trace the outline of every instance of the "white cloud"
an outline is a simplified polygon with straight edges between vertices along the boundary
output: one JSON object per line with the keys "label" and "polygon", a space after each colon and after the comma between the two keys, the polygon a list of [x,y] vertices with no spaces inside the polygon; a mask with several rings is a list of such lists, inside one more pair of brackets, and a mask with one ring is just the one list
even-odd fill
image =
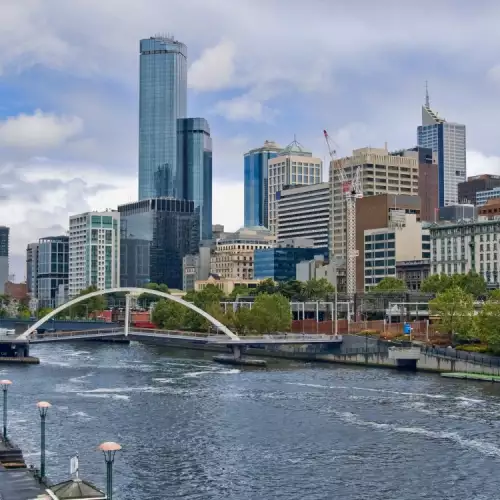
{"label": "white cloud", "polygon": [[36,110],[33,115],[21,114],[14,117],[10,117],[3,121],[0,121],[0,146],[19,148],[36,148],[41,149],[58,147],[65,143],[67,140],[77,135],[83,130],[83,122],[79,117],[73,116],[68,117],[64,116],[60,116],[50,113],[44,113],[40,110]]}
{"label": "white cloud", "polygon": [[500,175],[500,156],[489,156],[477,151],[471,150],[467,152],[467,176],[473,176],[483,174]]}
{"label": "white cloud", "polygon": [[216,179],[213,185],[213,207],[212,218],[213,224],[223,224],[226,231],[235,231],[243,226],[243,205],[244,191],[243,182],[227,182]]}
{"label": "white cloud", "polygon": [[199,58],[193,62],[189,69],[188,80],[189,86],[195,90],[206,91],[214,91],[223,89],[234,86],[236,48],[234,43],[225,39],[214,47],[204,50]]}

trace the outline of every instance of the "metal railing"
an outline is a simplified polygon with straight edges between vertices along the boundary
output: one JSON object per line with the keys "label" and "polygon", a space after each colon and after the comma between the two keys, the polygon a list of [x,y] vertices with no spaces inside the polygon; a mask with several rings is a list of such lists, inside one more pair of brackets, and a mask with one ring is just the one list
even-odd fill
{"label": "metal railing", "polygon": [[33,333],[27,338],[30,340],[36,340],[51,339],[62,338],[85,337],[96,337],[101,336],[116,335],[118,336],[123,335],[123,329],[117,328],[112,329],[83,330],[79,331],[63,331],[46,333],[40,334]]}
{"label": "metal railing", "polygon": [[479,364],[485,366],[500,366],[500,357],[490,356],[485,354],[463,351],[458,350],[451,348],[444,348],[425,346],[421,346],[421,352],[430,355],[452,359],[461,360],[466,362]]}

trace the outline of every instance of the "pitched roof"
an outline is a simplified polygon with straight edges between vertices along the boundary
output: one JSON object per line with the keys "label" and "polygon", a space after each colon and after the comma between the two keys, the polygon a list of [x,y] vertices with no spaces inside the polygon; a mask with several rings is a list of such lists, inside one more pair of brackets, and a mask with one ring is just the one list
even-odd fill
{"label": "pitched roof", "polygon": [[103,500],[107,498],[104,492],[100,490],[90,482],[78,478],[76,479],[71,479],[57,484],[51,487],[50,489],[59,500]]}

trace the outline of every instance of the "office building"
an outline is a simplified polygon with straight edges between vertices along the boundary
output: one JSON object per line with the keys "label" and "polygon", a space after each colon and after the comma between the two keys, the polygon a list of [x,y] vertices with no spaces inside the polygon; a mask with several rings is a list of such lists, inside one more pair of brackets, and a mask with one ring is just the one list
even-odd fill
{"label": "office building", "polygon": [[268,226],[272,233],[276,235],[277,227],[277,201],[281,197],[281,192],[285,186],[306,185],[316,184],[322,182],[322,160],[318,158],[313,157],[311,152],[306,150],[295,140],[283,150],[279,152],[277,156],[268,161]]}
{"label": "office building", "polygon": [[31,297],[37,298],[37,286],[38,264],[38,243],[28,243],[26,251],[26,276],[27,290]]}
{"label": "office building", "polygon": [[300,262],[313,260],[318,256],[328,260],[328,248],[300,247],[288,246],[288,244],[280,244],[279,246],[272,248],[255,250],[254,257],[254,279],[261,280],[270,278],[277,282],[284,282],[297,279],[297,266]]}
{"label": "office building", "polygon": [[478,207],[477,210],[478,219],[488,219],[492,220],[496,219],[500,219],[500,197],[498,198],[490,199],[483,205]]}
{"label": "office building", "polygon": [[193,201],[195,209],[199,214],[200,224],[200,240],[209,240],[212,236],[212,140],[210,136],[210,129],[207,121],[203,118],[187,118],[178,120],[177,130],[178,134],[178,147],[177,151],[178,161],[180,166],[179,173],[182,177],[182,198]]}
{"label": "office building", "polygon": [[451,275],[459,273],[465,274],[471,271],[476,272],[484,277],[489,288],[500,288],[499,269],[500,219],[486,220],[467,220],[459,223],[438,224],[430,226],[431,244],[431,274],[442,274]]}
{"label": "office building", "polygon": [[193,201],[179,200],[168,198],[153,198],[118,206],[121,221],[120,240],[121,255],[120,262],[120,286],[142,287],[150,282],[167,285],[172,289],[183,289],[183,259],[185,255],[197,253],[199,241],[200,217]]}
{"label": "office building", "polygon": [[500,188],[500,175],[495,175],[483,174],[485,175],[480,175],[468,177],[467,181],[463,182],[458,185],[458,189],[459,203],[478,205],[477,194],[479,192],[489,191],[496,188]]}
{"label": "office building", "polygon": [[479,208],[480,207],[484,205],[488,202],[488,200],[500,199],[500,185],[499,187],[493,188],[489,190],[483,191],[478,191],[476,195],[476,204]]}
{"label": "office building", "polygon": [[418,146],[430,148],[437,154],[439,173],[439,207],[446,206],[459,203],[458,185],[466,180],[466,125],[448,122],[431,109],[428,94],[427,95],[425,104],[422,108],[422,125],[418,127],[417,132]]}
{"label": "office building", "polygon": [[211,259],[211,273],[226,279],[233,279],[254,280],[254,252],[260,249],[264,249],[272,247],[275,242],[275,237],[267,228],[261,227],[253,228],[242,228],[234,233],[226,233],[223,238],[217,239]]}
{"label": "office building", "polygon": [[83,290],[91,286],[95,286],[100,290],[112,288],[119,286],[120,252],[120,217],[117,211],[108,210],[103,212],[89,212],[69,217],[69,277],[68,282],[69,298],[73,298]]}
{"label": "office building", "polygon": [[438,221],[445,222],[457,222],[463,220],[468,220],[476,218],[476,206],[469,204],[455,204],[444,207],[441,207],[438,212]]}
{"label": "office building", "polygon": [[249,280],[226,278],[222,278],[216,275],[210,275],[207,279],[203,280],[197,280],[195,284],[195,291],[200,292],[208,286],[214,286],[221,290],[224,294],[226,296],[230,295],[236,287],[245,287],[249,289],[249,290],[257,288],[261,280]]}
{"label": "office building", "polygon": [[69,236],[56,236],[41,238],[38,243],[37,276],[37,287],[36,285],[38,304],[38,308],[55,308],[58,304],[58,294],[60,286],[68,286],[69,274]]}
{"label": "office building", "polygon": [[[332,199],[331,203],[332,211],[330,242],[331,254],[345,260],[346,236],[347,227],[346,218],[346,203],[340,176],[339,169],[344,168],[347,179],[351,178],[354,172],[359,168],[363,191],[365,198],[357,201],[357,206],[366,199],[380,195],[388,195],[383,207],[394,205],[397,195],[418,196],[419,190],[419,161],[417,157],[388,153],[387,145],[383,148],[365,148],[354,150],[352,156],[338,159],[330,163],[329,179]],[[357,209],[357,239],[364,237],[362,230],[385,226],[381,225],[365,227]],[[357,279],[359,286],[363,287],[363,274],[361,273]],[[366,213],[362,216],[371,221],[371,213]],[[363,262],[358,256],[358,266]],[[420,200],[417,207],[420,213]],[[384,214],[387,220],[387,209]]]}
{"label": "office building", "polygon": [[299,262],[296,266],[296,280],[306,282],[312,280],[316,280],[325,279],[334,286],[336,286],[335,279],[335,270],[333,265],[329,263],[328,259],[323,255],[316,255],[313,259]]}
{"label": "office building", "polygon": [[431,265],[430,264],[430,259],[426,258],[427,259],[402,261],[396,261],[396,270],[397,278],[403,281],[409,291],[419,291],[424,280],[428,278],[430,274]]}
{"label": "office building", "polygon": [[269,160],[277,156],[283,149],[274,142],[266,140],[263,146],[249,151],[244,156],[244,227],[255,227],[259,226],[268,227],[268,164]]}
{"label": "office building", "polygon": [[401,213],[400,224],[364,231],[364,288],[367,292],[385,278],[397,278],[397,261],[420,261],[424,259],[430,260],[430,237],[428,229],[424,229],[416,214]]}
{"label": "office building", "polygon": [[5,226],[0,226],[0,294],[3,294],[5,291],[5,284],[9,279],[9,244],[10,228]]}
{"label": "office building", "polygon": [[187,117],[187,46],[171,37],[159,35],[140,41],[139,122],[139,200],[167,196],[180,198],[184,196],[182,165],[179,164],[177,156],[178,134],[178,119]]}
{"label": "office building", "polygon": [[319,183],[306,186],[285,186],[281,191],[277,204],[277,243],[292,238],[302,238],[313,239],[315,247],[327,247],[329,239],[330,203],[330,187],[328,183]]}
{"label": "office building", "polygon": [[405,221],[405,216],[408,214],[414,215],[417,222],[421,221],[420,210],[420,196],[379,194],[381,195],[369,196],[365,197],[357,201],[356,210],[356,216],[357,220],[356,229],[356,247],[357,251],[356,266],[356,290],[363,291],[365,287],[365,270],[364,245],[365,231],[384,228],[394,229],[404,227]]}
{"label": "office building", "polygon": [[216,240],[219,238],[224,236],[224,225],[220,224],[216,224],[212,225],[212,240]]}
{"label": "office building", "polygon": [[437,217],[437,213],[439,206],[439,177],[437,161],[437,154],[433,152],[431,148],[417,147],[390,153],[394,155],[398,154],[405,157],[412,157],[417,159],[419,171],[418,182],[418,194],[421,200],[421,221],[435,222]]}
{"label": "office building", "polygon": [[187,291],[194,290],[196,281],[207,280],[210,274],[211,268],[211,259],[215,243],[213,240],[208,240],[200,242],[198,253],[184,256],[182,265],[183,273],[183,285],[182,290]]}

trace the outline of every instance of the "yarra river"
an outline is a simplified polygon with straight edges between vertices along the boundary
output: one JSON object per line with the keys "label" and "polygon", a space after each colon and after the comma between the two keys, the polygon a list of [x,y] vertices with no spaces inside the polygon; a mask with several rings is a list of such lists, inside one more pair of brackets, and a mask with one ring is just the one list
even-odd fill
{"label": "yarra river", "polygon": [[100,441],[114,440],[124,447],[117,455],[115,465],[115,499],[260,500],[335,500],[417,500],[425,499],[490,500],[499,499],[500,441],[500,386],[441,379],[438,375],[398,373],[394,371],[275,361],[267,371],[238,370],[212,364],[210,354],[172,350],[139,344],[121,345],[82,343],[32,346],[32,354],[41,358],[41,366],[2,367],[2,376],[14,380],[9,392],[10,436],[23,448],[28,462],[38,464],[39,440],[39,417],[35,406],[36,400],[48,400],[53,405],[47,418],[47,473],[54,480],[63,480],[69,476],[69,459],[76,451],[80,455],[80,476],[105,487],[105,467],[102,453],[95,450]]}

